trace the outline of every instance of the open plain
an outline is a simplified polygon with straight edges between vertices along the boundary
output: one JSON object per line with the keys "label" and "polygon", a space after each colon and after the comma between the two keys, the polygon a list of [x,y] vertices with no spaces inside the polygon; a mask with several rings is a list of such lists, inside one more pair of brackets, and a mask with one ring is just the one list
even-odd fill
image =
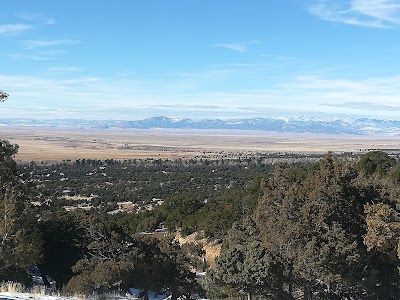
{"label": "open plain", "polygon": [[336,153],[349,152],[363,152],[376,149],[396,152],[400,152],[400,136],[379,136],[327,135],[296,133],[283,133],[256,131],[197,130],[165,129],[87,129],[65,128],[25,127],[15,127],[3,126],[0,131],[0,138],[19,145],[19,152],[15,159],[24,161],[31,160],[56,160],[97,159],[134,159],[147,158],[168,159],[201,157],[206,158],[217,158],[225,156],[234,156],[239,153],[324,153],[331,151]]}

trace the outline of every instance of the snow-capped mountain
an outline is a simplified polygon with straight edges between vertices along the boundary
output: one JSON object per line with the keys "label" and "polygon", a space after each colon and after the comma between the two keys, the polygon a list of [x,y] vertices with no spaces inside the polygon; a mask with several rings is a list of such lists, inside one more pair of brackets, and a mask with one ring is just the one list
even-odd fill
{"label": "snow-capped mountain", "polygon": [[263,118],[231,119],[224,120],[218,119],[206,119],[202,120],[184,119],[175,119],[162,116],[139,120],[70,120],[59,119],[49,120],[19,119],[0,119],[0,125],[18,126],[68,127],[85,128],[117,128],[126,129],[131,128],[140,129],[163,128],[188,129],[214,129],[237,130],[256,130],[293,133],[311,133],[334,134],[341,134],[362,135],[375,134],[400,136],[400,120],[369,119],[365,118],[351,119],[339,118],[321,119],[300,117],[287,119],[277,118]]}

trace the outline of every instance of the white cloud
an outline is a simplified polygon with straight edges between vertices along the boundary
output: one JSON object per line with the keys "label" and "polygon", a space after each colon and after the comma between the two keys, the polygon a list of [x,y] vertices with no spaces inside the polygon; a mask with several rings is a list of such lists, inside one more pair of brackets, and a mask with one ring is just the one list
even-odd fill
{"label": "white cloud", "polygon": [[16,60],[27,60],[44,61],[49,61],[54,59],[48,56],[34,55],[19,53],[15,53],[13,54],[9,54],[8,56],[13,59]]}
{"label": "white cloud", "polygon": [[246,41],[238,43],[226,43],[216,44],[213,46],[217,47],[224,48],[235,51],[240,53],[244,53],[248,51],[248,49],[249,45],[257,43],[259,43],[259,41],[253,40],[251,41]]}
{"label": "white cloud", "polygon": [[54,72],[64,73],[69,72],[79,72],[84,70],[84,69],[80,67],[70,66],[61,66],[57,67],[52,67],[48,69],[49,71]]}
{"label": "white cloud", "polygon": [[47,18],[44,22],[45,25],[53,25],[57,23],[55,19],[51,18]]}
{"label": "white cloud", "polygon": [[351,3],[351,9],[356,12],[375,19],[384,21],[390,23],[400,23],[400,2],[395,0],[353,0]]}
{"label": "white cloud", "polygon": [[373,103],[365,101],[360,101],[362,102],[345,102],[336,104],[332,104],[328,103],[320,104],[321,105],[336,107],[340,107],[356,109],[377,111],[400,111],[400,106],[395,106],[383,105],[379,103]]}
{"label": "white cloud", "polygon": [[264,54],[259,54],[260,57],[262,57],[278,60],[292,60],[296,59],[296,58],[292,56],[280,55],[274,54],[270,54],[262,53]]}
{"label": "white cloud", "polygon": [[31,21],[42,17],[43,15],[39,13],[33,13],[23,12],[19,12],[21,13],[17,13],[16,16],[17,17],[24,20]]}
{"label": "white cloud", "polygon": [[52,25],[57,23],[55,19],[50,17],[48,17],[41,13],[35,13],[19,12],[21,13],[17,13],[16,16],[17,17],[24,20],[31,21],[37,21],[41,22],[45,25]]}
{"label": "white cloud", "polygon": [[[167,113],[182,117],[196,116],[196,113],[215,118],[230,116],[257,116],[298,115],[319,116],[323,114],[329,116],[356,116],[383,117],[399,119],[399,111],[398,96],[400,92],[400,77],[362,78],[355,80],[304,75],[285,82],[278,82],[262,89],[252,88],[245,89],[238,87],[231,91],[222,88],[208,91],[188,88],[184,89],[174,86],[176,78],[164,79],[159,82],[138,80],[134,78],[79,76],[69,73],[70,76],[62,78],[52,74],[48,76],[24,76],[0,75],[3,89],[10,93],[10,99],[5,105],[23,109],[27,117],[35,117],[38,112],[29,110],[35,107],[43,107],[43,115],[48,107],[66,109],[51,117],[56,118],[66,118],[87,116],[92,119],[99,117],[104,118],[126,119],[136,112],[140,118],[140,112],[146,112],[146,116],[151,115],[151,107],[156,108],[159,114]],[[79,71],[74,67],[61,67],[49,69],[54,72],[69,72]],[[190,78],[203,80],[203,77],[197,78],[195,74],[181,74]],[[220,76],[221,74],[203,74],[208,80],[208,76]],[[80,107],[78,111],[71,112],[73,107]],[[98,112],[101,106],[103,112]]]}
{"label": "white cloud", "polygon": [[80,42],[77,40],[65,39],[62,39],[58,40],[27,40],[22,43],[29,49],[40,47],[47,47],[65,45],[72,45],[77,44]]}
{"label": "white cloud", "polygon": [[377,28],[391,28],[400,24],[400,1],[396,0],[347,0],[343,1],[329,0],[318,0],[308,9],[310,13],[326,21],[337,22],[352,25]]}
{"label": "white cloud", "polygon": [[12,34],[21,32],[33,29],[33,26],[25,24],[7,24],[3,25],[0,25],[0,34]]}

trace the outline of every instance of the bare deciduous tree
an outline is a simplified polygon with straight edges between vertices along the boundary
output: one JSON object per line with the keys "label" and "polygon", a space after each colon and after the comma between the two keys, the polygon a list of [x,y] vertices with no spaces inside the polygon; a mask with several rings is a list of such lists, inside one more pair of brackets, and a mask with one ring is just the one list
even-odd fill
{"label": "bare deciduous tree", "polygon": [[5,102],[3,101],[7,100],[8,96],[9,96],[8,93],[4,92],[1,90],[0,91],[0,102]]}

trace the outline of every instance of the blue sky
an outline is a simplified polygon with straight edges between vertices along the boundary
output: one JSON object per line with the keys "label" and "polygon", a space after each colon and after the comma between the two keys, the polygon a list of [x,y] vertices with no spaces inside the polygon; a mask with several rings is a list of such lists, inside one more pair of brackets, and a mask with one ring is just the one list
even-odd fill
{"label": "blue sky", "polygon": [[145,0],[86,1],[46,0],[0,0],[0,88],[10,94],[9,101],[1,104],[0,117],[47,118],[120,119],[138,119],[161,115],[180,118],[286,117],[301,116],[322,118],[341,117],[364,117],[400,119],[400,0]]}

